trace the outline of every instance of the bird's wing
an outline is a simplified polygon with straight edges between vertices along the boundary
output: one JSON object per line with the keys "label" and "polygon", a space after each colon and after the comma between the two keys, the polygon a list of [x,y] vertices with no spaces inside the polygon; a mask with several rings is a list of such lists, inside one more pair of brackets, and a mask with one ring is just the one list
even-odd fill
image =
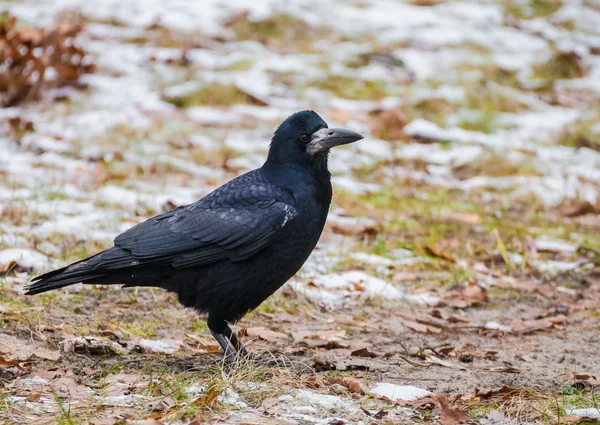
{"label": "bird's wing", "polygon": [[291,193],[247,174],[221,187],[196,203],[172,211],[147,220],[118,236],[115,240],[115,245],[130,252],[141,263],[162,263],[166,261],[179,268],[202,265],[228,258],[233,261],[239,261],[250,257],[267,246],[278,232],[299,214]]}

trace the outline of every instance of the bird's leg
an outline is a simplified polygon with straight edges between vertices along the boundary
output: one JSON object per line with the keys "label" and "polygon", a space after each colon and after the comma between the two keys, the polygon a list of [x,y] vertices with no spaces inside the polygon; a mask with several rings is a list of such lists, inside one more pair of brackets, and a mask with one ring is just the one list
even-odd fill
{"label": "bird's leg", "polygon": [[226,324],[224,331],[224,335],[230,340],[233,346],[238,353],[239,354],[243,356],[247,356],[248,352],[247,351],[243,345],[239,340],[236,333],[232,331],[228,324]]}
{"label": "bird's leg", "polygon": [[224,359],[226,363],[233,363],[236,359],[236,357],[229,342],[224,334],[215,332],[216,331],[211,330],[212,335],[221,347],[225,355]]}

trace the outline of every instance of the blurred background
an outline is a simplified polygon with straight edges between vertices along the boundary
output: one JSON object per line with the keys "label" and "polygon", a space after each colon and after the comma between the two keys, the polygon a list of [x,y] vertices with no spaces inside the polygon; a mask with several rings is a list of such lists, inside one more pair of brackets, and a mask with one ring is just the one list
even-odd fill
{"label": "blurred background", "polygon": [[[291,300],[305,306],[346,307],[359,298],[374,294],[387,300],[408,299],[426,308],[443,302],[455,308],[493,305],[500,308],[482,313],[481,326],[506,332],[519,327],[513,321],[588,309],[598,301],[600,250],[600,3],[593,0],[385,0],[203,1],[81,0],[31,1],[0,1],[0,280],[0,308],[9,311],[38,303],[21,295],[21,288],[34,272],[73,261],[112,245],[114,236],[150,216],[192,202],[233,177],[263,164],[273,130],[290,114],[301,109],[314,109],[332,126],[343,126],[365,134],[364,141],[334,151],[330,157],[335,195],[328,225],[318,248],[297,279],[272,302],[283,310]],[[162,320],[148,321],[140,334],[162,336],[181,317],[170,300],[154,312]],[[44,320],[71,323],[66,317],[53,317],[47,306],[74,309],[55,295],[44,295]],[[111,317],[99,312],[87,323],[93,331]],[[105,290],[86,288],[102,298]]]}

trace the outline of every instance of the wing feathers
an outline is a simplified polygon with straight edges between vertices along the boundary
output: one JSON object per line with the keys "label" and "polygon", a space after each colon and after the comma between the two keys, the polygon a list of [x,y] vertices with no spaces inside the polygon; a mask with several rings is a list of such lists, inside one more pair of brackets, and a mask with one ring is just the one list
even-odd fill
{"label": "wing feathers", "polygon": [[[196,203],[172,211],[144,222],[118,236],[115,240],[115,245],[129,252],[133,257],[145,263],[162,263],[166,261],[176,268],[192,267],[207,264],[228,258],[235,262],[248,258],[266,247],[286,224],[298,215],[293,196],[288,192],[269,183],[255,170],[229,182]],[[108,259],[112,266],[125,268],[127,259]]]}

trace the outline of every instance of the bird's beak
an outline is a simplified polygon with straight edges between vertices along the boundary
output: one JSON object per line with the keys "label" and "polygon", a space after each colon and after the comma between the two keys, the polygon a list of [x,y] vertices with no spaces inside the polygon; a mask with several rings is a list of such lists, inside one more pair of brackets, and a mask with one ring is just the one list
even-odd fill
{"label": "bird's beak", "polygon": [[329,149],[336,146],[352,143],[364,138],[362,135],[356,132],[350,130],[339,128],[324,128],[313,133],[311,143],[316,149],[314,150],[320,150]]}

